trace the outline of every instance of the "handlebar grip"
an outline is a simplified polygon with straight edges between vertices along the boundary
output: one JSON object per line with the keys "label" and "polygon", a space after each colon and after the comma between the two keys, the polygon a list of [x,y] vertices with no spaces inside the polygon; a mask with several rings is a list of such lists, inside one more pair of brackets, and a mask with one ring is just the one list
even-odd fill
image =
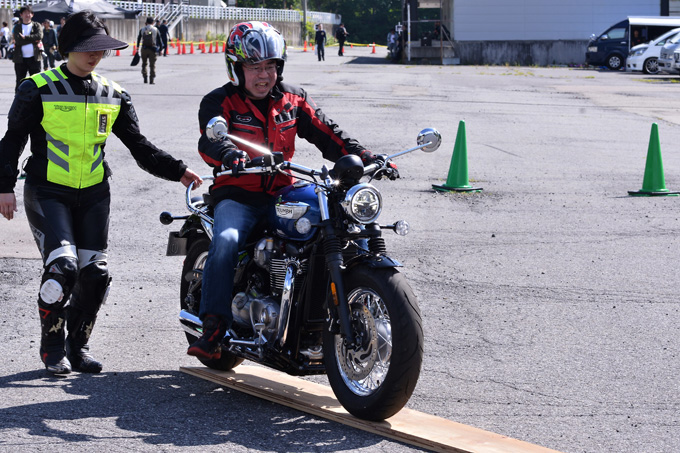
{"label": "handlebar grip", "polygon": [[376,163],[372,163],[367,166],[364,167],[364,175],[368,175],[373,173],[379,169],[380,167],[381,166]]}

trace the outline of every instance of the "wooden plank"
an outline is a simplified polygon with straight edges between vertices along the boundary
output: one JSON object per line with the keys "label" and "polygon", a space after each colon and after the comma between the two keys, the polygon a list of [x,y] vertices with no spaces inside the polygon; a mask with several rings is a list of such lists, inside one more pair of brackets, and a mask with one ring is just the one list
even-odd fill
{"label": "wooden plank", "polygon": [[351,415],[340,405],[329,386],[321,385],[263,367],[239,365],[235,370],[224,372],[202,367],[181,367],[179,371],[261,398],[340,423],[419,447],[439,452],[476,453],[558,453],[553,450],[420,412],[404,408],[398,413],[383,422],[372,422],[359,419]]}

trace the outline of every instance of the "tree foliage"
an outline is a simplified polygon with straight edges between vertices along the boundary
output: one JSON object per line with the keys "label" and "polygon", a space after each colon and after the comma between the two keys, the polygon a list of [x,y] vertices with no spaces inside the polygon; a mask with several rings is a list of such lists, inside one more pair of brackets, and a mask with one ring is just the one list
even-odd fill
{"label": "tree foliage", "polygon": [[[375,42],[384,45],[388,31],[401,21],[401,0],[307,0],[307,10],[340,14],[349,34],[348,40],[352,42],[368,44]],[[238,0],[238,6],[256,8],[263,7],[273,9],[302,9],[302,0]]]}

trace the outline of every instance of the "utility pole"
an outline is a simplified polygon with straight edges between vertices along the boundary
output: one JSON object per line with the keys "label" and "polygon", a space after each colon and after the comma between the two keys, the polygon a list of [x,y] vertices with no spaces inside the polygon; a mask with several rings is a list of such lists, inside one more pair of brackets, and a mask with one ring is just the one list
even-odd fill
{"label": "utility pole", "polygon": [[302,0],[303,15],[302,34],[302,42],[306,41],[307,35],[307,0]]}

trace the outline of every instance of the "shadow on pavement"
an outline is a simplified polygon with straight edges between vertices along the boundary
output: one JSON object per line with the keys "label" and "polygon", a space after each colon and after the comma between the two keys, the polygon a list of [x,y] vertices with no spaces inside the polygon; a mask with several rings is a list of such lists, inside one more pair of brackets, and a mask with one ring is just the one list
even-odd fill
{"label": "shadow on pavement", "polygon": [[[267,450],[271,448],[273,439],[287,451],[325,451],[350,450],[374,445],[384,440],[377,436],[353,436],[354,429],[312,417],[306,414],[200,380],[177,371],[112,372],[93,375],[74,373],[63,378],[52,377],[44,369],[0,377],[0,389],[28,393],[32,389],[44,389],[52,393],[60,401],[32,402],[0,409],[0,419],[6,432],[15,432],[12,436],[20,436],[19,444],[36,442],[30,436],[86,445],[115,438],[118,445],[122,446],[126,441],[154,445],[185,447],[208,447],[228,443],[238,444],[250,449]],[[18,435],[15,430],[26,431]],[[64,399],[73,394],[74,399]],[[9,442],[17,444],[17,438]]]}

